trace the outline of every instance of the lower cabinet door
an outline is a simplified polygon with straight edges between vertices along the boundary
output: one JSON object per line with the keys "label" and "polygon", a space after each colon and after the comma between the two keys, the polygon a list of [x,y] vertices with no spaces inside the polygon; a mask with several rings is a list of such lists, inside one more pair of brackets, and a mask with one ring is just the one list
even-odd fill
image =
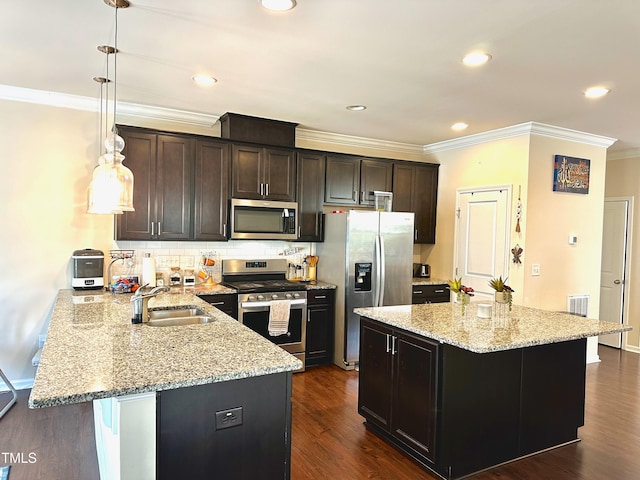
{"label": "lower cabinet door", "polygon": [[365,417],[370,422],[386,430],[389,429],[391,414],[392,384],[392,357],[390,353],[390,349],[392,338],[392,330],[369,322],[365,319],[361,319],[360,348],[359,396],[358,407],[359,413]]}
{"label": "lower cabinet door", "polygon": [[438,344],[428,340],[403,334],[396,336],[393,352],[395,359],[395,375],[396,381],[394,387],[391,427],[391,433],[396,437],[433,462],[435,461],[436,416],[437,394]]}

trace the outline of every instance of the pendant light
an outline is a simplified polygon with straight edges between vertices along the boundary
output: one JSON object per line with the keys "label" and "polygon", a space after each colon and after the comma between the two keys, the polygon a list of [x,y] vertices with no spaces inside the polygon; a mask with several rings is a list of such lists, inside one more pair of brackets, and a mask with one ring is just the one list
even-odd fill
{"label": "pendant light", "polygon": [[[122,163],[125,157],[121,153],[124,147],[124,140],[118,134],[116,126],[117,84],[117,64],[118,8],[127,8],[129,4],[128,0],[103,0],[106,4],[115,8],[115,40],[114,47],[98,47],[99,50],[108,55],[114,53],[114,66],[113,125],[111,131],[105,138],[104,145],[106,152],[99,157],[99,165],[94,169],[93,176],[89,189],[88,200],[88,213],[111,214],[120,214],[126,211],[134,211],[133,202],[133,173]],[[102,85],[101,86],[101,111],[102,109]],[[108,78],[100,84],[109,82]],[[106,103],[108,111],[108,99]]]}

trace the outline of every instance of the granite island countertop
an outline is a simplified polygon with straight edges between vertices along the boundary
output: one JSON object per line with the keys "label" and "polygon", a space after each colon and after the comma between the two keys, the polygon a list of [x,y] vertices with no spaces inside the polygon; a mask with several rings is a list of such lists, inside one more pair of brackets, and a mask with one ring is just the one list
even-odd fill
{"label": "granite island countertop", "polygon": [[303,365],[300,361],[282,349],[194,295],[187,293],[162,294],[149,300],[149,310],[162,307],[196,306],[205,310],[215,320],[207,324],[166,327],[152,327],[143,324],[131,325],[130,294],[86,293],[61,289],[56,300],[44,347],[29,401],[29,406],[35,408],[82,402],[125,395],[179,388],[297,370]]}
{"label": "granite island countertop", "polygon": [[477,317],[477,304],[470,304],[465,319],[453,314],[455,308],[460,308],[459,304],[441,303],[398,306],[359,308],[353,309],[356,314],[447,344],[477,353],[485,353],[566,341],[594,336],[631,330],[630,326],[586,318],[561,312],[553,312],[514,305],[512,311],[507,315],[486,319]]}

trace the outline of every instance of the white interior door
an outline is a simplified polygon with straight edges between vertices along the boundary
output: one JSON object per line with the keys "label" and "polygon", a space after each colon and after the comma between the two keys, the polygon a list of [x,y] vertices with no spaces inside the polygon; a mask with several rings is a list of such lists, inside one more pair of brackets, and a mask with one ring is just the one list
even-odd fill
{"label": "white interior door", "polygon": [[[599,319],[609,321],[623,323],[625,270],[629,213],[629,199],[605,199],[604,218],[600,291],[600,302]],[[620,349],[622,333],[599,336],[599,343]]]}
{"label": "white interior door", "polygon": [[476,298],[493,298],[493,291],[488,283],[492,278],[500,276],[504,279],[508,277],[508,235],[510,222],[509,209],[511,198],[511,186],[488,189],[468,190],[458,190],[457,197],[456,248],[454,262],[454,277],[461,277],[464,285],[472,287],[475,291]]}

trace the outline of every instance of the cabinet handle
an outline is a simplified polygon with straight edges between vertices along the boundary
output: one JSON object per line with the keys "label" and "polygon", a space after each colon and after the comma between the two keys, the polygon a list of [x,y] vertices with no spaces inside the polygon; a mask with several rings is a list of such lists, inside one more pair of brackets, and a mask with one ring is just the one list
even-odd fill
{"label": "cabinet handle", "polygon": [[214,306],[219,305],[223,305],[226,303],[223,301],[219,302],[210,302],[210,305]]}
{"label": "cabinet handle", "polygon": [[365,192],[363,191],[361,191],[360,203],[365,203]]}
{"label": "cabinet handle", "polygon": [[225,224],[227,223],[223,224],[223,236],[226,237],[227,235],[227,224]]}
{"label": "cabinet handle", "polygon": [[441,290],[434,290],[434,293],[443,293],[446,291],[443,289]]}
{"label": "cabinet handle", "polygon": [[389,353],[390,351],[390,345],[389,341],[390,339],[390,335],[386,334],[386,353]]}
{"label": "cabinet handle", "polygon": [[358,193],[357,191],[353,191],[353,197],[352,197],[354,201],[358,202]]}
{"label": "cabinet handle", "polygon": [[417,241],[418,239],[418,229],[415,229],[414,232],[414,241]]}
{"label": "cabinet handle", "polygon": [[319,295],[314,298],[316,299],[323,299],[327,298],[326,295]]}
{"label": "cabinet handle", "polygon": [[266,194],[264,195],[268,197],[269,195],[269,184],[267,184],[269,183],[265,184],[265,188]]}
{"label": "cabinet handle", "polygon": [[424,292],[420,290],[416,290],[412,293],[417,294],[421,294]]}
{"label": "cabinet handle", "polygon": [[393,336],[392,337],[392,352],[391,350],[392,355],[395,355],[397,351],[396,348],[396,343],[397,337]]}
{"label": "cabinet handle", "polygon": [[307,322],[309,323],[311,320],[311,311],[308,310],[307,313]]}
{"label": "cabinet handle", "polygon": [[151,222],[151,236],[154,236],[154,226],[155,222]]}
{"label": "cabinet handle", "polygon": [[297,237],[300,238],[301,238],[301,226],[298,226],[298,233]]}
{"label": "cabinet handle", "polygon": [[161,228],[161,222],[158,222],[158,236],[160,236],[162,231]]}

